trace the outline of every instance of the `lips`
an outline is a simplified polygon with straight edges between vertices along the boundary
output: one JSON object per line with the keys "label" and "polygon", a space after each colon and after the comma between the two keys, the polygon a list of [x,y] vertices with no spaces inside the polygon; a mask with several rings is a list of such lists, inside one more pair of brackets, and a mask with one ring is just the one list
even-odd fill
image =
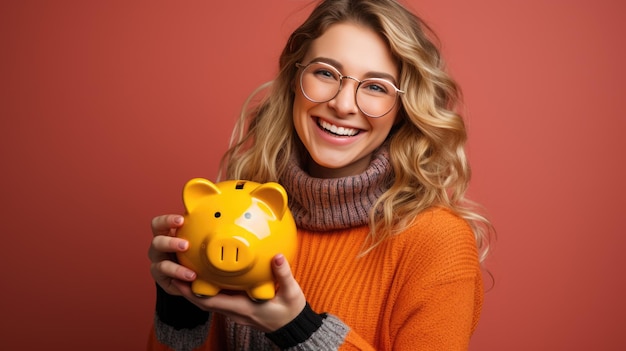
{"label": "lips", "polygon": [[357,135],[360,131],[357,129],[342,127],[337,126],[320,119],[318,119],[318,126],[325,131],[333,135],[349,137]]}

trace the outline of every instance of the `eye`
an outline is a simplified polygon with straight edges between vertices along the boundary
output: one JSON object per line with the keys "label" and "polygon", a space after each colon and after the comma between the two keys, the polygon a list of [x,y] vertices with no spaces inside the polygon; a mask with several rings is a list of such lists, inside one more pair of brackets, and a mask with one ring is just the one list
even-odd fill
{"label": "eye", "polygon": [[252,215],[250,212],[246,212],[244,215],[244,218],[249,219],[253,216]]}
{"label": "eye", "polygon": [[391,91],[391,87],[389,83],[383,81],[373,80],[363,80],[360,89],[364,92],[371,94],[387,94]]}
{"label": "eye", "polygon": [[215,218],[219,218],[221,217],[221,213],[218,211],[219,212],[215,212],[214,215]]}
{"label": "eye", "polygon": [[329,69],[323,68],[318,68],[313,71],[314,76],[322,80],[338,80],[338,76],[337,73]]}

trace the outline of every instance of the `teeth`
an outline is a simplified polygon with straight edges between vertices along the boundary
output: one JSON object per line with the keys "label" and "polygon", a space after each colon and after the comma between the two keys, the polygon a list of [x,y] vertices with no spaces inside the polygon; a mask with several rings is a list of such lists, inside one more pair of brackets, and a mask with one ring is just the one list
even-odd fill
{"label": "teeth", "polygon": [[327,122],[320,120],[319,125],[324,129],[331,132],[331,133],[344,136],[353,136],[357,134],[358,130],[350,128],[338,127]]}

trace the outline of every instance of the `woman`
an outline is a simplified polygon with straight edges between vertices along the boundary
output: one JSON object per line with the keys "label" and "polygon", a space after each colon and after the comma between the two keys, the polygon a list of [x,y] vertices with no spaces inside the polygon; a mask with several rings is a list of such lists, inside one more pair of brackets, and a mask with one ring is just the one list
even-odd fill
{"label": "woman", "polygon": [[280,58],[280,72],[257,107],[245,108],[234,132],[234,143],[225,155],[222,164],[226,178],[281,183],[289,193],[290,207],[298,227],[298,251],[292,263],[279,254],[271,261],[278,288],[274,299],[261,303],[251,301],[245,294],[222,294],[209,298],[195,297],[189,287],[196,274],[172,261],[172,254],[187,249],[187,242],[174,236],[177,228],[183,225],[181,215],[157,216],[152,223],[154,237],[149,252],[152,273],[157,283],[157,310],[148,348],[152,350],[268,350],[283,349],[316,350],[465,350],[478,321],[483,298],[480,264],[489,248],[490,223],[473,210],[464,196],[471,175],[464,151],[466,132],[461,116],[454,110],[460,94],[455,82],[445,73],[438,49],[428,37],[424,23],[393,0],[332,0],[320,2],[307,20],[290,36]]}

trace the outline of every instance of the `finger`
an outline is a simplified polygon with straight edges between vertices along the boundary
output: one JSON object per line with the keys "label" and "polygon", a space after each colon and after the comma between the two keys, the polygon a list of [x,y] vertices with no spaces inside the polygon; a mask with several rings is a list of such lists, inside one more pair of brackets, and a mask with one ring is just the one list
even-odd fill
{"label": "finger", "polygon": [[193,303],[202,308],[233,317],[236,316],[246,316],[251,317],[257,304],[252,301],[245,293],[237,294],[230,294],[220,293],[211,297],[198,297],[190,291],[186,297]]}
{"label": "finger", "polygon": [[156,282],[170,295],[177,296],[185,296],[186,292],[183,290],[189,289],[190,292],[190,284],[187,282],[183,282],[179,280],[175,279],[167,278]]}
{"label": "finger", "polygon": [[289,263],[283,254],[278,254],[272,258],[272,272],[278,286],[276,293],[289,304],[293,303],[300,304],[303,297],[302,290],[293,275]]}
{"label": "finger", "polygon": [[159,252],[165,253],[169,253],[184,252],[189,248],[189,244],[187,240],[181,238],[160,235],[156,236],[152,239],[152,248]]}
{"label": "finger", "polygon": [[[183,296],[190,298],[191,298],[196,295],[194,295],[191,289],[191,287],[188,283],[178,280],[172,280],[171,283],[181,294]],[[194,302],[190,300],[192,303]]]}
{"label": "finger", "polygon": [[297,317],[306,305],[306,299],[300,286],[292,273],[290,265],[286,258],[281,253],[272,258],[272,268],[275,280],[278,286],[277,291],[277,299],[282,300],[284,309],[281,314],[283,319],[277,319],[272,323],[265,325],[268,331],[273,331],[283,326],[290,321]]}
{"label": "finger", "polygon": [[252,326],[257,325],[251,321],[254,320],[254,311],[257,304],[251,301],[248,296],[243,293],[234,295],[221,293],[211,297],[202,297],[195,295],[191,289],[190,284],[177,280],[172,280],[171,284],[182,296],[202,310],[222,314],[228,317],[238,324]]}
{"label": "finger", "polygon": [[179,264],[169,260],[162,260],[164,261],[157,262],[151,265],[152,273],[154,277],[161,277],[161,280],[172,279],[177,279],[183,281],[193,281],[196,277],[196,273],[193,271]]}
{"label": "finger", "polygon": [[161,235],[166,235],[173,236],[175,231],[171,230],[177,228],[182,227],[184,220],[183,216],[172,214],[168,215],[165,215],[154,217],[151,222],[152,232],[154,236]]}
{"label": "finger", "polygon": [[153,263],[157,263],[164,260],[175,260],[175,254],[186,251],[189,245],[187,241],[183,239],[173,237],[165,236],[157,236],[153,238],[153,239],[148,251],[148,256],[149,260]]}
{"label": "finger", "polygon": [[291,272],[291,267],[289,263],[283,254],[278,254],[272,258],[272,272],[274,273],[274,277],[279,286],[283,289],[287,289],[288,290],[296,288],[299,290],[299,286]]}

